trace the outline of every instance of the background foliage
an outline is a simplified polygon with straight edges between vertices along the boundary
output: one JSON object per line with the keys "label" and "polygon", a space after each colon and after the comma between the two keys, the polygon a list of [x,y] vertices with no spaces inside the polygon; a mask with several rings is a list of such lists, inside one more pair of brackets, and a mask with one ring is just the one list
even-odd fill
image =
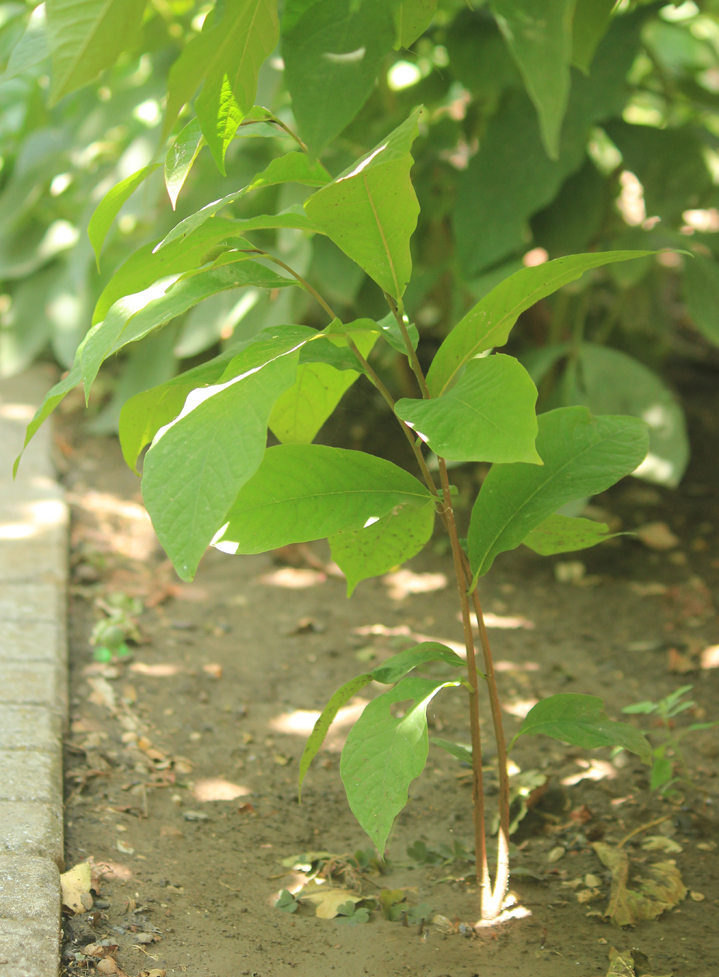
{"label": "background foliage", "polygon": [[[652,426],[652,447],[642,473],[651,480],[676,485],[687,463],[688,449],[681,408],[661,376],[664,362],[677,354],[707,360],[719,338],[719,4],[711,0],[673,4],[591,0],[498,0],[486,4],[451,0],[285,0],[278,13],[271,0],[113,0],[47,0],[46,4],[7,2],[0,5],[0,288],[0,374],[11,375],[48,352],[68,369],[103,289],[117,268],[138,248],[160,239],[181,219],[238,188],[297,144],[278,124],[242,125],[254,104],[268,107],[335,176],[424,104],[412,173],[422,212],[412,243],[413,272],[404,303],[420,332],[419,356],[425,364],[459,317],[498,282],[525,265],[584,250],[681,248],[691,255],[663,254],[596,270],[525,313],[512,345],[540,386],[541,408],[586,403],[594,413],[637,414]],[[173,319],[171,325],[129,346],[95,430],[114,431],[123,401],[265,328],[287,322],[315,324],[316,308],[304,291],[253,287],[219,292]],[[386,309],[379,287],[326,237],[282,226],[262,233],[259,239],[324,292],[343,319],[384,317]],[[172,173],[166,190],[162,166],[145,171],[109,229],[98,271],[87,231],[95,207],[114,185],[166,158]],[[311,187],[286,182],[238,199],[224,214],[241,218],[283,210],[303,202]],[[412,396],[405,362],[385,346],[372,361],[394,394]]]}

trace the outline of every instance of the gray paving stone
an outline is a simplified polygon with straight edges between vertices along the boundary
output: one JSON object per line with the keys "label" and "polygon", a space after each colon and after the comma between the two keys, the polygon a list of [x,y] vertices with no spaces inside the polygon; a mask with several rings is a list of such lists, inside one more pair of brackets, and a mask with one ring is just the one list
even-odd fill
{"label": "gray paving stone", "polygon": [[26,705],[0,705],[0,750],[37,750],[51,752],[58,750],[62,729],[62,718],[58,712],[47,707]]}
{"label": "gray paving stone", "polygon": [[25,920],[17,921],[0,919],[0,977],[58,977],[59,967],[59,926],[45,925]]}
{"label": "gray paving stone", "polygon": [[[0,441],[3,445],[3,468],[11,469],[14,459],[22,450],[26,427],[47,391],[54,381],[52,374],[40,367],[36,367],[19,376],[5,379],[0,387]],[[51,457],[51,426],[46,423],[38,431],[24,452],[19,471],[19,477],[30,478],[38,475],[54,479],[55,473]]]}
{"label": "gray paving stone", "polygon": [[36,539],[20,540],[6,541],[0,544],[0,584],[7,582],[29,582],[37,580],[56,583],[61,586],[65,583],[67,576],[66,559],[66,546],[56,542],[46,542]]}
{"label": "gray paving stone", "polygon": [[60,909],[60,874],[57,865],[49,859],[37,857],[18,857],[5,855],[0,857],[0,920],[7,921],[29,922],[47,926],[59,925]]}
{"label": "gray paving stone", "polygon": [[29,662],[39,661],[64,663],[66,655],[66,630],[63,622],[39,621],[0,621],[0,661]]}
{"label": "gray paving stone", "polygon": [[[54,752],[39,752],[27,750],[0,751],[0,801],[29,801],[55,804],[60,808],[62,802],[61,775],[62,770],[59,744]],[[0,918],[2,918],[3,879],[0,871]]]}
{"label": "gray paving stone", "polygon": [[62,867],[63,863],[63,826],[61,812],[57,805],[38,802],[21,802],[0,801],[0,855],[29,856],[45,857]]}
{"label": "gray paving stone", "polygon": [[33,621],[40,620],[54,622],[65,619],[65,601],[64,592],[56,583],[40,581],[41,582],[4,583],[0,589],[0,621]]}
{"label": "gray paving stone", "polygon": [[5,661],[0,663],[0,705],[11,704],[44,705],[52,709],[62,709],[65,697],[65,677],[61,668],[54,664],[42,662],[25,662]]}

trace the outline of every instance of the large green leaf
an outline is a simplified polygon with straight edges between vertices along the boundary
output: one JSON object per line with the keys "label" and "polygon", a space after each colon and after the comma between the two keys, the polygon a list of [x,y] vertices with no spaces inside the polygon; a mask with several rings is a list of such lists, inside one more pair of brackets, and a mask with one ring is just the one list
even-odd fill
{"label": "large green leaf", "polygon": [[90,219],[88,226],[88,234],[96,257],[97,265],[99,270],[100,254],[107,234],[115,218],[124,204],[139,186],[158,168],[160,164],[152,164],[141,169],[114,186],[102,199]]}
{"label": "large green leaf", "polygon": [[364,580],[387,572],[419,553],[432,536],[435,518],[435,504],[430,501],[424,506],[403,505],[395,508],[391,512],[370,525],[352,532],[346,532],[330,537],[329,542],[333,559],[344,573],[347,581],[347,596],[350,597],[358,583]]}
{"label": "large green leaf", "polygon": [[158,251],[166,247],[172,242],[186,237],[225,207],[235,202],[251,191],[278,184],[294,182],[309,186],[324,186],[331,178],[321,163],[309,159],[304,153],[291,152],[274,160],[247,185],[239,190],[211,202],[176,225],[154,249]]}
{"label": "large green leaf", "polygon": [[318,0],[288,27],[287,17],[283,26],[282,52],[285,64],[285,77],[292,99],[292,108],[302,136],[313,154],[318,155],[353,119],[371,93],[382,61],[393,45],[395,34],[391,5],[387,0],[365,0],[360,4],[350,0]]}
{"label": "large green leaf", "polygon": [[[342,337],[332,337],[332,341],[323,337],[306,345],[301,352],[297,378],[293,386],[282,395],[275,404],[269,423],[270,428],[281,443],[311,443],[324,423],[334,410],[344,394],[361,374],[355,369],[347,369],[343,363],[338,369],[336,362],[328,362],[331,354],[341,352],[349,355],[349,361],[353,367],[359,367],[358,363]],[[378,337],[378,333],[354,333],[354,340],[363,355],[367,356]]]}
{"label": "large green leaf", "polygon": [[413,163],[410,148],[418,132],[417,123],[420,112],[418,108],[407,120],[384,139],[369,153],[343,172],[330,184],[311,196],[305,203],[306,212],[343,251],[358,264],[387,292],[399,302],[411,275],[412,265],[409,244],[417,222],[419,206],[409,174]]}
{"label": "large green leaf", "polygon": [[287,444],[269,448],[258,471],[237,496],[228,514],[229,523],[221,539],[222,549],[239,553],[259,553],[293,543],[310,541],[361,528],[369,522],[385,515],[398,505],[405,503],[421,506],[430,498],[429,493],[418,480],[389,461],[362,452],[318,445]]}
{"label": "large green leaf", "polygon": [[464,668],[467,662],[446,646],[436,642],[423,642],[387,659],[379,666],[372,671],[372,679],[382,684],[393,684],[399,682],[413,669],[430,662],[441,662],[456,668]]}
{"label": "large green leaf", "polygon": [[173,210],[176,208],[177,199],[198,154],[204,143],[204,138],[199,120],[193,118],[179,133],[167,152],[164,169],[164,180]]}
{"label": "large green leaf", "polygon": [[[124,458],[130,468],[136,470],[137,459],[145,446],[151,443],[157,432],[179,415],[189,393],[193,390],[221,382],[229,378],[224,374],[234,375],[236,371],[266,363],[276,355],[278,342],[303,343],[316,335],[315,330],[304,326],[278,326],[267,328],[248,341],[224,352],[213,359],[179,375],[161,385],[137,394],[125,403],[120,414],[119,435]],[[249,346],[254,347],[251,361],[245,358],[251,354],[245,352]]]}
{"label": "large green leaf", "polygon": [[610,534],[608,525],[589,519],[552,514],[526,536],[523,543],[535,552],[544,556],[588,548],[620,534]]}
{"label": "large green leaf", "polygon": [[[428,755],[428,738],[426,709],[433,696],[445,686],[460,684],[455,682],[437,682],[415,677],[404,678],[393,690],[378,697],[367,706],[351,730],[342,753],[340,771],[351,810],[382,855],[394,820],[407,803],[409,784],[423,771]],[[392,704],[412,699],[412,704],[402,716],[392,716]]]}
{"label": "large green leaf", "polygon": [[612,12],[616,6],[616,0],[577,0],[572,25],[572,63],[586,74],[589,74],[591,64],[595,51],[610,25]]}
{"label": "large green leaf", "polygon": [[603,700],[595,696],[570,693],[565,693],[548,697],[539,701],[526,716],[515,738],[524,735],[547,735],[562,742],[588,749],[604,746],[620,746],[639,756],[645,764],[650,764],[652,759],[652,748],[642,733],[630,725],[609,720],[605,713]]}
{"label": "large green leaf", "polygon": [[513,549],[547,518],[568,502],[599,493],[636,469],[646,456],[648,445],[647,425],[637,418],[608,416],[593,417],[585,407],[567,407],[540,415],[536,448],[544,463],[542,467],[522,464],[494,465],[484,482],[472,512],[468,536],[470,560],[475,577],[486,573],[499,553]]}
{"label": "large green leaf", "polygon": [[535,448],[537,425],[535,410],[537,390],[527,371],[514,357],[500,354],[469,361],[463,374],[457,383],[440,397],[426,400],[400,399],[395,406],[395,413],[413,428],[437,455],[456,461],[515,462],[542,464]]}
{"label": "large green leaf", "polygon": [[241,488],[259,468],[265,451],[269,415],[276,398],[294,382],[301,343],[290,328],[286,335],[280,329],[272,350],[267,344],[252,344],[232,360],[229,369],[235,375],[225,381],[190,393],[180,414],[165,428],[160,430],[145,458],[142,484],[143,498],[157,534],[180,577],[186,581],[193,577],[202,554],[227,518],[227,513]]}
{"label": "large green leaf", "polygon": [[33,10],[24,33],[11,52],[5,72],[0,77],[0,85],[24,73],[45,61],[49,54],[47,37],[45,4],[40,4]]}
{"label": "large green leaf", "polygon": [[527,90],[538,112],[544,144],[550,157],[558,159],[561,128],[568,101],[571,81],[569,68],[572,56],[572,22],[576,0],[492,0],[491,5],[500,28],[523,76]]}
{"label": "large green leaf", "polygon": [[112,66],[121,52],[132,48],[137,38],[147,0],[47,0],[46,7],[48,43],[52,57],[53,73],[49,104],[54,105],[63,96],[91,81],[102,71]]}
{"label": "large green leaf", "polygon": [[400,0],[395,4],[394,15],[396,30],[395,49],[409,48],[424,32],[431,24],[437,5],[437,0]]}
{"label": "large green leaf", "polygon": [[83,380],[87,394],[103,361],[131,342],[136,341],[210,296],[229,289],[247,286],[254,286],[274,289],[296,284],[295,279],[279,276],[266,266],[246,259],[229,264],[215,266],[183,278],[175,275],[162,279],[143,291],[125,297],[115,302],[103,320],[91,329],[84,349],[82,361]]}
{"label": "large green leaf", "polygon": [[260,67],[275,48],[279,35],[276,0],[225,0],[225,13],[213,31],[215,43],[212,61],[205,75],[202,91],[195,102],[195,111],[202,127],[203,133],[220,171],[225,174],[224,158],[227,148],[234,136],[239,125],[254,104]]}
{"label": "large green leaf", "polygon": [[690,259],[685,260],[683,279],[683,295],[689,315],[700,332],[714,345],[719,346],[719,265],[715,259],[694,254]]}
{"label": "large green leaf", "polygon": [[636,360],[621,351],[584,342],[579,349],[580,374],[573,388],[577,401],[585,404],[593,414],[629,414],[641,418],[649,427],[649,453],[635,474],[648,481],[675,487],[679,484],[688,464],[690,449],[683,410],[672,392],[657,375]]}
{"label": "large green leaf", "polygon": [[629,260],[653,253],[646,251],[609,251],[568,256],[533,267],[524,268],[502,281],[478,302],[453,329],[437,351],[427,376],[427,383],[432,396],[443,394],[451,385],[461,367],[484,351],[505,344],[518,316],[541,299],[579,277],[588,270],[610,263]]}

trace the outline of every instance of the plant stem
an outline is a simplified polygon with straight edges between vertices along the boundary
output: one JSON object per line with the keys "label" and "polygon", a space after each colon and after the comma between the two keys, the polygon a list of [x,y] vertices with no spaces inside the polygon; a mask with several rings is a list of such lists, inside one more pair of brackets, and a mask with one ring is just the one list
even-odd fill
{"label": "plant stem", "polygon": [[417,380],[424,399],[429,399],[430,395],[426,380],[419,362],[416,351],[412,344],[406,324],[392,297],[385,291],[385,298],[396,320],[405,344],[410,364]]}
{"label": "plant stem", "polygon": [[473,691],[469,698],[470,726],[472,750],[473,784],[473,804],[476,866],[477,881],[480,893],[480,913],[484,920],[492,909],[492,891],[487,861],[481,741],[481,734],[479,718],[479,686],[467,588],[463,563],[463,556],[456,528],[446,464],[443,458],[439,458],[439,467],[443,493],[446,522],[451,544],[462,615],[467,661],[468,678]]}

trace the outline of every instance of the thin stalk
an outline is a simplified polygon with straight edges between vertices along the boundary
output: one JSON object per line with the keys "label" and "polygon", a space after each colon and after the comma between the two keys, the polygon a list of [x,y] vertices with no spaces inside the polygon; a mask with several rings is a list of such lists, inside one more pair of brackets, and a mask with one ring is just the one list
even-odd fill
{"label": "thin stalk", "polygon": [[[295,133],[284,123],[276,117],[273,117],[270,121],[279,126],[292,138],[297,142],[300,147],[305,153],[309,154],[309,149],[302,139]],[[261,119],[256,121],[262,121]]]}
{"label": "thin stalk", "polygon": [[424,399],[429,399],[430,395],[426,380],[417,356],[416,351],[412,344],[406,324],[392,297],[385,292],[385,298],[396,320],[405,344],[410,364],[417,380]]}
{"label": "thin stalk", "polygon": [[479,686],[467,588],[463,563],[463,556],[456,528],[445,459],[439,458],[439,467],[444,500],[444,506],[447,528],[451,544],[461,609],[467,660],[468,679],[472,689],[469,700],[473,777],[473,803],[476,867],[476,873],[480,896],[480,911],[482,919],[491,918],[492,904],[492,890],[487,861],[481,739],[479,716]]}

